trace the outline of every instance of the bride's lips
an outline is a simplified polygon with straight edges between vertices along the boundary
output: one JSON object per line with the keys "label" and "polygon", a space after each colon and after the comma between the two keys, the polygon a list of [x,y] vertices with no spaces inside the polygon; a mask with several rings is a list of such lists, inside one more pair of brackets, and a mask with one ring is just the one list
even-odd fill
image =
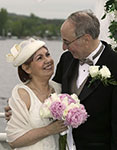
{"label": "bride's lips", "polygon": [[49,64],[43,67],[45,68],[43,69],[48,70],[53,69],[53,64]]}

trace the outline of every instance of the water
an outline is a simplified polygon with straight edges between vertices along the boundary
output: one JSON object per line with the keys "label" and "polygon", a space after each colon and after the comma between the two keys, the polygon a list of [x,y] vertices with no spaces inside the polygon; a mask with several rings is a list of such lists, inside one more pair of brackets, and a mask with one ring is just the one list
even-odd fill
{"label": "water", "polygon": [[[8,52],[9,53],[10,48],[15,44],[23,40],[16,40],[8,39],[6,40],[0,40],[0,112],[4,112],[4,108],[7,104],[7,101],[11,94],[11,91],[12,89],[19,81],[17,74],[17,69],[10,64],[6,62],[5,56]],[[62,42],[60,41],[51,41],[43,40],[46,42],[47,46],[48,47],[52,57],[53,57],[55,63],[55,67],[56,69],[56,65],[63,51],[62,50]],[[4,132],[5,127],[6,123],[6,120],[1,118],[0,119],[0,132]]]}

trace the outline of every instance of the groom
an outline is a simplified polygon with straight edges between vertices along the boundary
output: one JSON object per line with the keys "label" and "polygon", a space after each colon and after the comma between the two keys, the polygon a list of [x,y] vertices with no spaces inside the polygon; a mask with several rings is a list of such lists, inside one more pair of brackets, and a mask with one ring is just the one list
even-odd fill
{"label": "groom", "polygon": [[[117,67],[116,69],[117,61],[117,54],[112,50],[110,45],[103,41],[100,41],[98,38],[100,31],[100,24],[97,18],[90,12],[83,11],[79,11],[72,14],[68,17],[62,25],[61,30],[61,34],[63,41],[63,49],[66,50],[68,49],[61,57],[57,67],[56,73],[53,79],[55,81],[62,84],[62,93],[76,93],[80,99],[82,104],[84,104],[87,111],[89,115],[89,117],[86,122],[77,128],[73,130],[73,136],[77,150],[117,150],[117,85],[108,84],[110,85],[104,86],[101,80],[95,80],[89,87],[89,83],[91,79],[88,72],[90,65],[97,65],[101,67],[104,65],[109,69],[113,78],[117,81]],[[87,57],[87,61],[83,60]]]}

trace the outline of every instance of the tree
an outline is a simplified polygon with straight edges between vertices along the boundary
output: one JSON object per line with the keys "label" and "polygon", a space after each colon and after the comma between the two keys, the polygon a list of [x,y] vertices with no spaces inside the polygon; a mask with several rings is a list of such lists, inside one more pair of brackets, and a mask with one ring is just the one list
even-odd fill
{"label": "tree", "polygon": [[4,35],[5,30],[8,17],[8,14],[6,9],[2,8],[0,10],[0,35]]}

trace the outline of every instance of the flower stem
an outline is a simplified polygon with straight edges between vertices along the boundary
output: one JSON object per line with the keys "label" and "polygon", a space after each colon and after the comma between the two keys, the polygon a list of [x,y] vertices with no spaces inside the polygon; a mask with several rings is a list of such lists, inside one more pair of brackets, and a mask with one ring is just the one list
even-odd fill
{"label": "flower stem", "polygon": [[59,140],[59,150],[66,150],[67,140],[67,134],[63,135],[60,135]]}

